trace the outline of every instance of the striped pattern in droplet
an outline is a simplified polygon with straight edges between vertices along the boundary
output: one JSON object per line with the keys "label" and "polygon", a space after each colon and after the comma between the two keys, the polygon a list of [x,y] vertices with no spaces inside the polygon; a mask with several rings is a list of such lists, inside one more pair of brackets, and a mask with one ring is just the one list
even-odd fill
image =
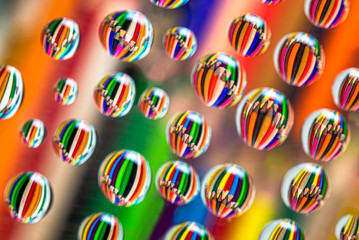
{"label": "striped pattern in droplet", "polygon": [[205,176],[201,192],[204,203],[209,211],[220,218],[231,218],[242,215],[246,211],[248,210],[252,203],[255,195],[255,188],[252,179],[244,169],[235,164],[223,164],[215,167]]}
{"label": "striped pattern in droplet", "polygon": [[0,66],[0,120],[8,119],[14,115],[18,110],[22,102],[24,91],[23,83],[21,73],[14,67],[7,65],[3,66]]}
{"label": "striped pattern in droplet", "polygon": [[53,144],[55,151],[62,161],[68,164],[73,165],[78,165],[82,164],[88,160],[91,156],[95,148],[96,144],[96,133],[94,127],[90,124],[83,120],[71,119],[63,122],[57,129],[54,135]]}
{"label": "striped pattern in droplet", "polygon": [[228,33],[228,38],[231,45],[233,49],[237,52],[246,57],[254,57],[264,53],[268,48],[270,43],[271,33],[266,22],[263,19],[256,15],[247,13],[234,19],[229,26]]}
{"label": "striped pattern in droplet", "polygon": [[334,100],[337,106],[346,111],[355,111],[359,110],[359,68],[349,68],[338,75],[332,87],[332,91]]}
{"label": "striped pattern in droplet", "polygon": [[78,231],[78,239],[81,240],[123,240],[123,228],[121,224],[115,216],[111,214],[103,212],[100,212],[91,214],[82,221]]}
{"label": "striped pattern in droplet", "polygon": [[238,107],[236,122],[238,131],[243,140],[247,145],[260,150],[269,150],[284,142],[292,127],[294,116],[291,105],[284,95],[280,92],[274,89],[268,88],[260,88],[254,90],[248,94],[246,96]]}
{"label": "striped pattern in droplet", "polygon": [[44,217],[51,207],[52,201],[52,192],[51,187],[46,177],[38,173],[34,172],[26,172],[17,175],[10,180],[5,190],[5,202],[9,209],[11,216],[16,220],[23,223],[34,223],[39,221]]}
{"label": "striped pattern in droplet", "polygon": [[180,161],[172,161],[163,165],[159,170],[157,174],[156,185],[157,189],[163,198],[169,202],[177,205],[181,205],[186,204],[193,200],[197,196],[199,192],[199,179],[193,167],[184,162]]}
{"label": "striped pattern in droplet", "polygon": [[290,219],[281,219],[270,222],[266,226],[263,230],[260,236],[259,240],[306,240],[306,237],[304,233],[298,224],[294,221]]}
{"label": "striped pattern in droplet", "polygon": [[151,181],[151,173],[150,168],[145,158],[140,154],[134,151],[125,149],[120,151],[115,151],[106,156],[99,170],[98,181],[99,186],[102,192],[109,201],[118,206],[131,206],[140,203],[146,195]]}
{"label": "striped pattern in droplet", "polygon": [[260,0],[261,3],[268,5],[275,5],[280,3],[284,1],[282,0]]}
{"label": "striped pattern in droplet", "polygon": [[182,6],[186,4],[189,0],[148,0],[152,3],[159,7],[170,9],[174,9]]}
{"label": "striped pattern in droplet", "polygon": [[196,52],[197,46],[197,42],[196,38],[194,34],[190,29],[183,27],[174,27],[167,30],[164,36],[163,41],[164,46],[166,54],[172,59],[181,61],[185,60],[189,58]]}
{"label": "striped pattern in droplet", "polygon": [[63,105],[69,105],[73,103],[76,100],[78,92],[78,87],[76,81],[70,78],[62,78],[55,83],[54,89],[54,93],[55,101],[60,104]]}
{"label": "striped pattern in droplet", "polygon": [[36,148],[40,146],[40,145],[43,141],[46,135],[46,131],[45,126],[41,120],[35,119],[31,119],[24,123],[21,128],[20,132],[20,136],[23,143],[25,145],[31,148]]}
{"label": "striped pattern in droplet", "polygon": [[289,189],[287,189],[287,197],[289,205],[288,207],[294,211],[299,213],[306,214],[313,212],[323,206],[324,202],[325,202],[329,195],[329,185],[327,176],[322,166],[310,163],[305,163],[307,164],[303,164],[298,173],[293,175],[287,175],[284,180],[290,181]]}
{"label": "striped pattern in droplet", "polygon": [[102,45],[109,54],[115,58],[120,60],[130,62],[140,60],[148,54],[152,45],[153,37],[153,29],[151,24],[147,17],[141,13],[136,11],[129,10],[127,11],[118,11],[110,13],[102,22],[99,29],[99,34]]}
{"label": "striped pattern in droplet", "polygon": [[177,114],[169,123],[167,130],[167,140],[172,150],[177,156],[185,158],[195,158],[199,156],[205,152],[208,148],[211,136],[211,131],[204,117],[198,113],[188,110]]}
{"label": "striped pattern in droplet", "polygon": [[337,223],[335,230],[336,236],[338,240],[355,240],[359,238],[359,217],[352,214],[348,214],[340,219]]}
{"label": "striped pattern in droplet", "polygon": [[239,101],[243,94],[246,84],[246,75],[244,70],[237,60],[227,54],[218,52],[220,53],[209,54],[203,57],[197,62],[192,71],[191,77],[194,88],[196,94],[205,105],[211,107],[224,108],[233,106]]}
{"label": "striped pattern in droplet", "polygon": [[342,23],[347,18],[349,11],[349,0],[306,0],[305,5],[305,11],[306,15],[313,25],[322,28],[333,28]]}
{"label": "striped pattern in droplet", "polygon": [[322,109],[315,112],[308,117],[303,125],[302,130],[302,142],[305,152],[313,159],[325,162],[330,161],[334,159],[340,155],[345,150],[348,143],[350,139],[350,132],[348,124],[343,115],[336,111],[327,109]]}
{"label": "striped pattern in droplet", "polygon": [[55,19],[45,26],[42,32],[41,38],[42,42],[42,46],[46,54],[54,59],[59,60],[65,60],[71,58],[75,53],[79,45],[80,39],[80,32],[78,24],[74,21],[70,19],[66,18],[59,18]]}
{"label": "striped pattern in droplet", "polygon": [[162,118],[167,112],[169,104],[169,97],[165,91],[159,88],[153,88],[155,87],[148,89],[147,89],[143,92],[140,98],[139,103],[139,108],[142,115],[149,119],[153,119],[154,120]]}
{"label": "striped pattern in droplet", "polygon": [[214,238],[212,234],[202,225],[195,222],[184,222],[173,226],[169,229],[165,235],[164,240],[214,240]]}
{"label": "striped pattern in droplet", "polygon": [[97,85],[94,91],[94,97],[95,103],[98,108],[100,112],[106,116],[113,117],[121,117],[127,114],[130,110],[133,104],[135,95],[135,85],[133,79],[128,75],[124,73],[113,73],[105,76]]}
{"label": "striped pattern in droplet", "polygon": [[292,33],[285,36],[278,44],[275,50],[274,57],[274,61],[277,72],[286,83],[298,87],[310,85],[321,76],[324,66],[324,52],[318,41],[312,36],[306,33],[299,32],[297,33]]}

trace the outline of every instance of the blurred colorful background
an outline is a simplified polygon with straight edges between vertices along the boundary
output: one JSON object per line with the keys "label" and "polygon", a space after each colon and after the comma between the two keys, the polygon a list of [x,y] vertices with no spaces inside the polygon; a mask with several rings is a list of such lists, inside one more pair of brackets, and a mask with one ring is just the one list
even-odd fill
{"label": "blurred colorful background", "polygon": [[[8,181],[21,171],[37,171],[46,176],[51,184],[54,196],[52,208],[40,222],[33,224],[21,224],[11,218],[4,200],[0,205],[0,239],[76,239],[79,225],[84,218],[93,212],[106,211],[115,215],[121,222],[124,228],[124,240],[160,239],[173,224],[185,221],[195,221],[205,225],[216,239],[258,239],[262,229],[271,220],[286,217],[297,221],[309,239],[334,239],[334,228],[337,221],[347,213],[359,214],[359,113],[343,113],[351,126],[351,140],[345,153],[330,163],[321,163],[327,171],[332,189],[331,196],[321,210],[308,215],[301,215],[293,212],[284,205],[280,196],[280,184],[285,172],[297,163],[312,162],[302,149],[300,139],[301,125],[310,113],[323,107],[337,109],[332,99],[331,86],[337,74],[349,67],[359,67],[359,1],[351,0],[349,15],[345,22],[334,29],[324,30],[312,26],[304,13],[304,0],[287,0],[275,6],[267,6],[256,0],[191,0],[183,7],[173,10],[162,9],[145,0],[1,0],[0,5],[0,65],[11,65],[19,69],[23,77],[25,92],[24,100],[19,110],[12,118],[0,121],[0,191],[3,192]],[[256,196],[252,207],[243,215],[230,221],[217,218],[209,213],[199,197],[187,205],[179,207],[165,203],[156,190],[154,185],[155,175],[160,166],[167,161],[179,159],[171,151],[166,141],[166,124],[174,114],[188,109],[197,111],[205,116],[212,129],[212,138],[208,151],[196,159],[182,160],[194,166],[201,179],[211,167],[221,163],[235,163],[245,168],[253,178],[256,188]],[[245,94],[257,87],[273,87],[283,92],[291,101],[295,114],[294,125],[288,139],[280,146],[268,151],[258,151],[246,146],[238,136],[235,125],[236,106],[222,110],[205,107],[194,93],[190,80],[190,73],[195,62],[203,55],[223,50],[238,59],[245,69],[248,83]],[[135,150],[144,155],[151,167],[152,183],[149,192],[142,203],[128,208],[114,206],[103,196],[97,184],[97,172],[101,162],[109,152],[125,148]],[[98,34],[99,25],[105,16],[114,10],[136,9],[148,17],[154,28],[154,42],[150,53],[142,60],[131,63],[124,63],[109,56],[102,47]],[[309,87],[298,88],[289,86],[281,80],[274,67],[273,54],[276,44],[286,34],[299,31],[308,32],[319,40],[325,50],[325,65],[324,72],[320,79]],[[98,140],[94,154],[84,165],[70,166],[62,162],[55,153],[52,146],[52,137],[59,124],[70,118],[84,119],[95,126]],[[115,71],[128,73],[136,82],[136,101],[128,115],[115,119],[103,116],[94,105],[93,90],[102,77]],[[231,48],[227,38],[227,27],[234,18],[248,12],[257,14],[266,20],[272,32],[271,44],[263,55],[252,58],[243,58]],[[46,24],[56,17],[69,17],[79,24],[81,35],[80,47],[72,59],[64,61],[53,60],[43,52],[40,41],[41,31]],[[184,26],[189,28],[197,35],[198,49],[192,58],[183,62],[179,62],[169,59],[165,53],[161,38],[167,29],[174,26]],[[162,87],[170,95],[170,106],[167,115],[162,119],[154,121],[146,119],[140,114],[137,104],[140,94],[148,87]],[[21,143],[19,133],[21,125],[30,118],[38,118],[46,124],[47,136],[43,144],[37,149],[29,149]],[[56,81],[63,77],[70,77],[76,80],[79,86],[79,95],[74,104],[67,106],[58,105],[54,100],[53,87]]]}

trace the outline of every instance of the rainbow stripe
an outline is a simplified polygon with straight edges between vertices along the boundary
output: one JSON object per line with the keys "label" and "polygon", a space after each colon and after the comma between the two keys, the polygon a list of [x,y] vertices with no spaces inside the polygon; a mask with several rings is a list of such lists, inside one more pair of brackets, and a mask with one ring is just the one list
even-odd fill
{"label": "rainbow stripe", "polygon": [[24,91],[23,83],[21,74],[15,67],[8,65],[0,66],[0,120],[8,119],[14,115],[18,110],[22,102]]}
{"label": "rainbow stripe", "polygon": [[53,139],[53,146],[55,151],[62,161],[68,164],[73,165],[79,165],[85,163],[91,156],[95,148],[96,144],[96,133],[94,127],[90,124],[83,120],[71,119],[65,121],[59,126],[55,132]]}
{"label": "rainbow stripe", "polygon": [[298,224],[294,221],[290,219],[278,219],[280,220],[276,220],[272,221],[266,225],[261,234],[259,240],[305,240],[306,238],[305,234],[304,233]]}
{"label": "rainbow stripe", "polygon": [[23,223],[34,223],[39,221],[44,217],[51,207],[52,201],[52,192],[51,187],[46,177],[38,173],[34,172],[24,172],[26,173],[21,173],[12,178],[8,183],[5,190],[5,201],[9,209],[11,216],[16,220]]}
{"label": "rainbow stripe", "polygon": [[199,178],[193,167],[184,162],[180,161],[173,161],[166,163],[158,170],[156,178],[156,185],[157,189],[163,198],[169,202],[173,204],[180,205],[186,204],[193,200],[198,195],[199,191]]}
{"label": "rainbow stripe", "polygon": [[268,5],[275,5],[280,3],[284,1],[282,0],[258,0],[262,3]]}
{"label": "rainbow stripe", "polygon": [[304,163],[295,166],[287,172],[283,180],[282,187],[282,197],[285,204],[292,210],[298,213],[306,214],[314,212],[322,207],[329,196],[330,192],[330,188],[327,176],[323,168],[319,165],[311,163]]}
{"label": "rainbow stripe", "polygon": [[359,108],[359,68],[349,68],[339,74],[336,78],[334,83],[332,87],[332,92],[334,100],[337,106],[344,110],[349,111],[357,111]]}
{"label": "rainbow stripe", "polygon": [[309,34],[301,32],[291,33],[282,38],[275,49],[274,58],[274,62],[277,72],[287,84],[298,87],[307,86],[311,84],[320,77],[323,71],[325,61],[324,60],[324,52],[317,39]]}
{"label": "rainbow stripe", "polygon": [[306,0],[305,5],[305,13],[307,17],[314,26],[322,28],[333,28],[345,21],[348,15],[349,11],[349,0]]}
{"label": "rainbow stripe", "polygon": [[94,91],[94,97],[95,103],[98,108],[100,112],[106,116],[113,117],[121,117],[127,114],[130,110],[133,104],[135,95],[135,85],[133,79],[128,75],[124,73],[113,73],[105,76],[97,85]]}
{"label": "rainbow stripe", "polygon": [[153,88],[147,89],[142,93],[142,94],[139,101],[139,108],[142,115],[149,119],[153,119],[154,120],[162,118],[167,112],[169,104],[169,98],[166,92],[160,88],[156,88],[152,87]]}
{"label": "rainbow stripe", "polygon": [[213,214],[221,218],[232,218],[241,215],[249,209],[253,201],[255,194],[255,187],[251,177],[248,174],[243,168],[235,164],[222,164],[214,167],[207,173],[203,181],[201,192],[203,202],[209,211]]}
{"label": "rainbow stripe", "polygon": [[125,150],[115,151],[107,155],[107,156],[101,165],[98,174],[98,183],[102,192],[109,201],[114,204],[120,206],[128,206],[135,205],[141,202],[147,194],[151,180],[151,170],[145,158],[140,154],[134,151],[123,149]]}
{"label": "rainbow stripe", "polygon": [[333,110],[327,109],[322,109],[313,113],[307,118],[302,127],[302,143],[304,150],[308,156],[316,160],[319,160],[325,162],[335,159],[340,154],[345,151],[346,147],[350,140],[350,131],[347,122],[343,116],[338,112]]}
{"label": "rainbow stripe", "polygon": [[71,58],[76,52],[79,45],[80,39],[80,32],[78,24],[74,21],[70,19],[66,18],[59,18],[55,19],[45,26],[41,34],[42,46],[46,54],[56,60],[65,60]]}
{"label": "rainbow stripe", "polygon": [[69,105],[73,103],[76,99],[78,94],[78,87],[76,81],[70,78],[64,78],[60,79],[55,83],[54,90],[55,101],[60,104],[63,105]]}
{"label": "rainbow stripe", "polygon": [[171,59],[182,61],[187,59],[191,57],[196,51],[197,47],[197,40],[194,34],[190,29],[184,27],[180,27],[176,26],[167,30],[163,38],[163,42],[166,53]]}
{"label": "rainbow stripe", "polygon": [[224,53],[218,52],[216,53],[207,55],[203,57],[197,62],[192,71],[191,77],[195,92],[202,102],[207,106],[211,107],[224,108],[233,106],[239,101],[243,94],[246,84],[246,75],[244,69],[236,59]]}
{"label": "rainbow stripe", "polygon": [[159,7],[164,8],[171,9],[175,9],[182,6],[186,4],[189,0],[148,0],[152,3]]}
{"label": "rainbow stripe", "polygon": [[25,145],[31,148],[36,148],[40,146],[40,145],[43,141],[46,135],[46,131],[44,123],[40,120],[36,119],[31,119],[24,123],[21,128],[20,132],[20,136],[23,143]]}
{"label": "rainbow stripe", "polygon": [[228,31],[228,38],[231,45],[233,49],[237,52],[246,57],[254,57],[264,53],[270,45],[271,32],[266,23],[262,18],[256,15],[247,13],[234,19],[229,26]]}
{"label": "rainbow stripe", "polygon": [[114,215],[107,213],[101,212],[91,214],[82,221],[78,231],[78,239],[81,240],[123,240],[123,229],[122,225]]}
{"label": "rainbow stripe", "polygon": [[335,234],[338,240],[355,240],[359,238],[359,218],[356,216],[352,214],[348,214],[340,219],[337,223],[335,229]]}
{"label": "rainbow stripe", "polygon": [[203,116],[193,111],[188,110],[177,114],[173,118],[169,123],[167,129],[167,140],[172,150],[177,156],[185,158],[196,158],[202,154],[206,151],[209,145],[211,136],[211,130]]}
{"label": "rainbow stripe", "polygon": [[280,92],[272,88],[258,88],[247,94],[237,109],[236,120],[237,129],[244,142],[249,146],[259,150],[268,150],[274,148],[274,147],[283,143],[287,137],[293,124],[294,114],[289,100]]}
{"label": "rainbow stripe", "polygon": [[152,45],[153,37],[153,29],[151,24],[147,17],[141,13],[136,11],[129,10],[127,11],[118,11],[110,13],[102,22],[99,29],[99,34],[102,45],[109,54],[115,58],[120,60],[130,62],[140,60],[148,54]]}
{"label": "rainbow stripe", "polygon": [[198,223],[194,222],[184,222],[179,224],[175,225],[169,229],[165,235],[164,240],[214,240],[214,238],[210,232],[202,225]]}

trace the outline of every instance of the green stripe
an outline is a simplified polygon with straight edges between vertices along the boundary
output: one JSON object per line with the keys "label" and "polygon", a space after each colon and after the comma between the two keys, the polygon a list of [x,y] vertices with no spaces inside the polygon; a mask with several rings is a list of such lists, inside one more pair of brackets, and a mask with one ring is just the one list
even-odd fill
{"label": "green stripe", "polygon": [[27,174],[22,175],[20,180],[17,183],[13,191],[13,193],[11,197],[11,203],[10,203],[12,207],[13,207],[15,212],[16,212],[19,210],[14,208],[16,208],[16,201],[17,203],[18,196],[22,187],[26,180],[30,178],[30,173],[25,173]]}
{"label": "green stripe", "polygon": [[322,191],[321,195],[323,195],[323,198],[326,194],[327,190],[327,177],[325,172],[322,168],[322,172],[323,184]]}
{"label": "green stripe", "polygon": [[[121,166],[116,179],[112,179],[112,180],[116,180],[115,184],[115,188],[119,190],[121,190],[120,188],[122,181],[123,178],[125,173],[128,168],[129,167],[127,167],[130,161],[128,159],[124,159],[123,162],[122,166]],[[112,167],[116,167],[114,166],[116,165],[112,166]],[[123,156],[126,157],[126,156],[127,155]],[[118,164],[120,164],[119,162]]]}
{"label": "green stripe", "polygon": [[[69,150],[70,145],[69,147],[68,145],[70,140],[71,135],[76,129],[75,125],[79,122],[77,120],[73,120],[75,121],[72,121],[70,125],[67,126],[67,129],[66,126],[65,125],[63,131],[64,130],[66,129],[62,138],[61,141],[63,143],[64,147],[64,149]],[[68,124],[64,124],[66,125]]]}
{"label": "green stripe", "polygon": [[107,225],[101,218],[101,220],[95,235],[94,234],[94,239],[98,239],[100,240],[104,239],[105,231],[106,233],[106,225]]}
{"label": "green stripe", "polygon": [[223,169],[222,171],[218,178],[217,178],[213,187],[213,189],[208,189],[211,191],[215,191],[215,193],[224,176],[228,171],[227,167],[224,171]]}
{"label": "green stripe", "polygon": [[29,132],[29,129],[32,124],[33,121],[31,119],[29,122],[28,121],[24,127],[23,132],[25,136],[27,136]]}
{"label": "green stripe", "polygon": [[[190,136],[194,137],[193,138],[192,142],[196,144],[198,144],[199,138],[200,138],[199,133],[201,127],[202,129],[202,136],[203,134],[204,129],[203,122],[203,121],[200,123],[193,121],[192,130],[191,128]],[[199,114],[195,114],[198,115],[202,120],[202,118]]]}
{"label": "green stripe", "polygon": [[178,190],[182,190],[181,191],[182,196],[184,194],[183,190],[183,186],[187,186],[184,184],[187,184],[188,180],[188,177],[184,174],[182,174],[180,182],[178,189]]}
{"label": "green stripe", "polygon": [[242,207],[243,204],[245,200],[249,197],[251,196],[248,196],[249,185],[248,176],[246,172],[242,170],[243,171],[243,175],[244,175],[242,179],[243,183],[242,184],[241,192],[239,196],[239,199],[236,201],[239,203],[238,207]]}
{"label": "green stripe", "polygon": [[[137,167],[136,166],[132,160],[131,161],[127,161],[129,162],[124,175],[123,174],[123,178],[121,182],[121,186],[119,190],[120,190],[119,194],[124,197],[127,197],[123,195],[126,189],[129,184],[129,181],[133,168]],[[142,173],[136,172],[136,174],[140,174]],[[137,169],[136,170],[137,172]]]}
{"label": "green stripe", "polygon": [[118,24],[115,26],[122,26],[125,22],[128,16],[129,15],[127,11],[123,13],[118,16],[116,20],[118,21]]}
{"label": "green stripe", "polygon": [[282,125],[281,126],[285,125],[286,127],[289,118],[288,113],[289,109],[288,111],[288,105],[285,97],[283,94],[281,101],[282,99],[282,115],[284,116],[284,120]]}
{"label": "green stripe", "polygon": [[59,91],[62,92],[64,88],[66,81],[67,80],[64,79],[60,80],[60,81],[57,87],[58,87]]}
{"label": "green stripe", "polygon": [[107,96],[111,96],[114,91],[114,89],[118,83],[119,85],[121,84],[117,82],[119,81],[117,74],[118,75],[117,73],[116,75],[112,75],[111,74],[110,79],[106,79],[100,84],[102,85],[106,84],[107,81],[107,85],[105,87],[106,90],[108,91]]}

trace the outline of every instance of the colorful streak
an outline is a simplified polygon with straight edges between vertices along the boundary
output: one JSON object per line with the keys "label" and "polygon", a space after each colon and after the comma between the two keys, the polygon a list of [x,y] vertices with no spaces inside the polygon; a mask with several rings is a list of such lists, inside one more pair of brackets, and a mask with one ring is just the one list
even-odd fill
{"label": "colorful streak", "polygon": [[188,110],[181,113],[176,114],[169,123],[167,129],[167,140],[172,150],[177,156],[185,158],[196,158],[202,154],[206,151],[209,145],[211,137],[211,130],[204,117],[198,113]]}
{"label": "colorful streak", "polygon": [[102,22],[99,29],[99,34],[102,45],[109,54],[115,58],[120,60],[130,62],[140,60],[148,54],[152,45],[153,37],[153,29],[151,24],[147,17],[141,13],[136,11],[129,10],[127,11],[118,11],[110,13]]}
{"label": "colorful streak", "polygon": [[54,89],[54,93],[55,101],[60,104],[63,105],[69,105],[73,103],[76,99],[78,94],[78,87],[76,81],[70,78],[63,78],[58,80],[55,84]]}
{"label": "colorful streak", "polygon": [[344,152],[350,140],[350,130],[346,120],[343,115],[336,111],[328,109],[321,109],[308,116],[303,124],[301,134],[302,144],[303,148],[307,155],[313,159],[318,160],[325,162],[330,161],[334,159]]}
{"label": "colorful streak", "polygon": [[140,98],[139,103],[139,108],[142,115],[149,119],[153,119],[154,120],[162,118],[167,112],[169,104],[169,98],[166,92],[160,88],[156,88],[152,87],[154,88],[147,89],[143,92]]}
{"label": "colorful streak", "polygon": [[268,5],[275,5],[280,3],[284,1],[282,0],[258,0],[262,3]]}
{"label": "colorful streak", "polygon": [[311,163],[302,163],[290,169],[286,174],[283,180],[281,189],[282,193],[282,198],[286,206],[292,210],[298,213],[305,214],[311,213],[321,208],[324,204],[330,194],[330,188],[327,176],[323,168],[319,165]]}
{"label": "colorful streak", "polygon": [[175,225],[169,229],[165,235],[164,240],[214,240],[214,238],[210,232],[202,225],[195,222],[186,222]]}
{"label": "colorful streak", "polygon": [[261,234],[259,240],[306,240],[306,237],[304,233],[298,224],[294,221],[290,219],[278,219],[280,220],[276,220],[272,221],[266,225]]}
{"label": "colorful streak", "polygon": [[292,127],[294,119],[294,114],[289,100],[279,91],[271,88],[258,88],[247,94],[237,109],[236,120],[237,131],[247,145],[259,150],[268,150],[283,143],[286,139]]}
{"label": "colorful streak", "polygon": [[22,141],[25,146],[32,148],[36,148],[40,146],[44,139],[46,135],[46,131],[44,123],[40,120],[36,119],[31,119],[24,123],[21,128],[20,132],[20,136]]}
{"label": "colorful streak", "polygon": [[211,107],[224,108],[233,106],[238,103],[242,96],[246,86],[246,75],[244,69],[236,59],[224,53],[218,52],[216,53],[207,55],[203,57],[197,62],[192,71],[191,78],[194,89],[196,94],[205,105]]}
{"label": "colorful streak", "polygon": [[83,120],[71,119],[63,122],[57,129],[54,135],[53,140],[53,146],[55,151],[62,161],[68,164],[73,165],[79,165],[85,163],[91,156],[95,148],[96,144],[96,133],[94,127],[90,124]]}
{"label": "colorful streak", "polygon": [[325,62],[323,49],[316,38],[306,33],[299,32],[295,33],[291,33],[282,38],[275,49],[274,60],[275,67],[278,73],[287,84],[298,87],[310,85],[320,77],[323,71]]}
{"label": "colorful streak", "polygon": [[199,178],[193,167],[184,162],[180,161],[172,161],[167,163],[166,163],[158,170],[156,178],[156,186],[158,191],[165,200],[173,204],[180,205],[186,204],[193,200],[198,195],[199,191],[199,184],[200,186]]}
{"label": "colorful streak", "polygon": [[337,106],[342,109],[346,111],[357,111],[359,108],[359,68],[349,68],[340,73],[336,78],[332,86],[332,92],[334,100]]}
{"label": "colorful streak", "polygon": [[10,180],[7,185],[5,191],[5,202],[7,205],[10,212],[11,217],[20,222],[25,223],[33,223],[37,222],[43,218],[47,213],[51,207],[52,201],[52,192],[51,187],[46,177],[38,173],[34,172],[26,172],[17,175]]}
{"label": "colorful streak", "polygon": [[322,28],[333,28],[340,24],[344,22],[348,15],[349,11],[349,0],[306,0],[305,5],[305,13],[307,17],[314,26]]}
{"label": "colorful streak", "polygon": [[21,74],[15,67],[8,65],[0,66],[0,120],[8,119],[14,115],[18,110],[22,102],[24,91],[23,82]]}
{"label": "colorful streak", "polygon": [[247,13],[234,19],[229,26],[228,31],[228,38],[231,45],[233,49],[240,54],[245,57],[253,57],[262,54],[266,51],[270,44],[271,32],[266,22],[260,17],[256,15]]}
{"label": "colorful streak", "polygon": [[186,4],[189,0],[148,0],[152,3],[159,7],[164,8],[171,9],[175,9],[182,6]]}
{"label": "colorful streak", "polygon": [[98,183],[102,192],[109,201],[114,204],[120,206],[130,206],[135,205],[141,202],[147,194],[151,180],[151,171],[147,161],[142,155],[134,151],[133,150],[125,150],[115,151],[107,155],[107,156],[101,165],[98,174]]}
{"label": "colorful streak", "polygon": [[113,117],[121,117],[125,115],[129,112],[132,107],[134,101],[135,93],[135,85],[133,79],[128,75],[124,73],[113,73],[105,76],[97,85],[94,91],[94,97],[95,103],[98,108],[100,112],[106,116]]}
{"label": "colorful streak", "polygon": [[114,215],[108,213],[102,212],[97,212],[99,213],[94,213],[85,218],[82,222],[79,228],[78,233],[78,239],[81,240],[123,240],[123,229],[122,225]]}
{"label": "colorful streak", "polygon": [[76,52],[79,45],[80,39],[80,32],[78,24],[74,21],[70,19],[66,18],[58,18],[55,19],[45,26],[42,32],[41,37],[42,46],[46,54],[56,60],[65,60],[71,58]]}
{"label": "colorful streak", "polygon": [[355,240],[359,238],[359,219],[356,215],[348,214],[340,219],[337,223],[335,229],[335,234],[337,239],[340,240]]}
{"label": "colorful streak", "polygon": [[235,164],[222,164],[216,166],[209,171],[204,178],[201,191],[202,199],[205,205],[210,212],[216,216],[222,218],[231,218],[239,216],[246,212],[250,208],[255,196],[255,187],[251,177],[248,174],[243,168]]}
{"label": "colorful streak", "polygon": [[167,30],[163,38],[163,42],[166,53],[171,59],[182,61],[187,59],[191,57],[196,51],[197,47],[197,40],[194,34],[190,29],[184,27],[180,27],[176,26]]}

